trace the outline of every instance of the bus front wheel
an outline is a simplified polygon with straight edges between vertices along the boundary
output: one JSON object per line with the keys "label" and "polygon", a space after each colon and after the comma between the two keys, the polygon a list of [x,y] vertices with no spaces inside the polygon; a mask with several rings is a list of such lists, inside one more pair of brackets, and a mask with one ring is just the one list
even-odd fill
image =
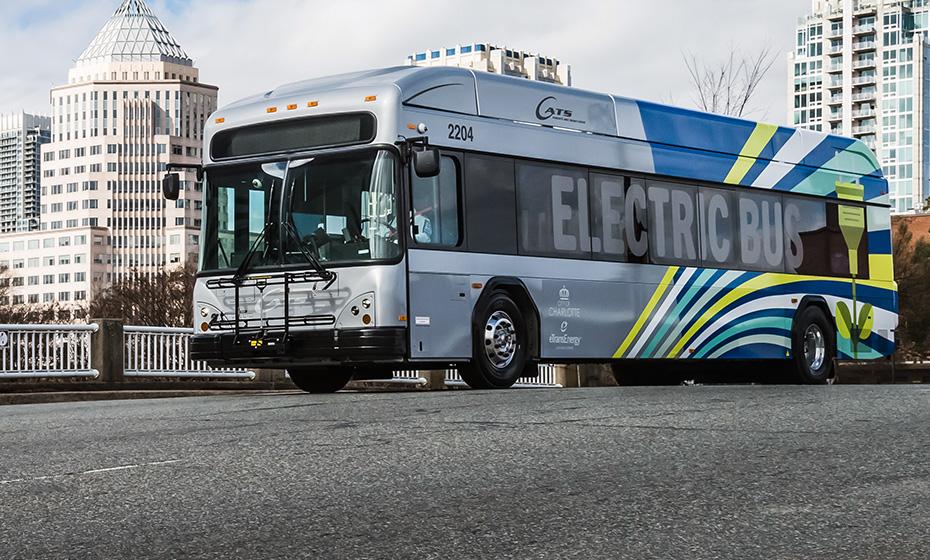
{"label": "bus front wheel", "polygon": [[473,332],[473,354],[471,363],[460,369],[461,378],[471,387],[477,389],[499,389],[511,387],[524,373],[527,363],[527,325],[522,313],[514,301],[506,292],[498,290],[493,292],[487,297],[476,311]]}
{"label": "bus front wheel", "polygon": [[306,392],[315,394],[332,393],[343,389],[353,376],[353,370],[346,368],[326,368],[324,369],[304,369],[288,370],[288,373],[293,383],[300,389]]}
{"label": "bus front wheel", "polygon": [[792,351],[793,355],[792,366],[798,380],[805,384],[829,384],[834,378],[834,361],[836,354],[835,332],[825,313],[817,306],[808,306],[797,316],[792,333]]}

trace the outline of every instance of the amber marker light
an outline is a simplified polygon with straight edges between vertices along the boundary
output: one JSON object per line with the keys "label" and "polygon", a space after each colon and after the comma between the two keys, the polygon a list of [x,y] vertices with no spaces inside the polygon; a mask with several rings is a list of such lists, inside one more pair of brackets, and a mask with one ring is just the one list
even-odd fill
{"label": "amber marker light", "polygon": [[406,322],[407,320],[407,316],[405,315],[399,315],[398,320],[402,322]]}
{"label": "amber marker light", "polygon": [[268,107],[266,110],[267,113],[276,113],[277,111],[277,107]]}
{"label": "amber marker light", "polygon": [[319,102],[317,101],[309,101],[307,104],[307,106],[313,108],[313,107],[317,107],[319,104]]}
{"label": "amber marker light", "polygon": [[362,320],[363,324],[368,325],[371,323],[372,319],[370,315],[366,314],[362,315]]}
{"label": "amber marker light", "polygon": [[207,332],[209,329],[209,324],[205,322],[201,323],[200,327],[203,332]]}
{"label": "amber marker light", "polygon": [[472,283],[471,287],[474,289],[481,289],[483,286],[483,284],[481,283]]}
{"label": "amber marker light", "polygon": [[408,129],[413,130],[417,130],[417,125],[414,123],[408,123],[407,126]]}
{"label": "amber marker light", "polygon": [[287,107],[288,110],[296,110],[298,107],[298,105],[296,104],[289,104]]}
{"label": "amber marker light", "polygon": [[218,118],[214,120],[216,124],[221,124],[225,122],[225,118]]}
{"label": "amber marker light", "polygon": [[373,96],[366,96],[364,100],[366,102],[373,102],[377,100],[377,96],[371,95]]}

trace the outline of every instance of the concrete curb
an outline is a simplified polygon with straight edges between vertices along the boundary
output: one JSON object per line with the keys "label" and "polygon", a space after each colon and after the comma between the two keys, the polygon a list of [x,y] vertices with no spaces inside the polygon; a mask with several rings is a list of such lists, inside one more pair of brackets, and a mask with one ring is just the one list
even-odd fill
{"label": "concrete curb", "polygon": [[0,393],[0,405],[39,404],[112,400],[124,400],[170,398],[222,396],[283,394],[295,392],[287,390],[145,390],[131,391],[71,391],[49,392],[11,393]]}

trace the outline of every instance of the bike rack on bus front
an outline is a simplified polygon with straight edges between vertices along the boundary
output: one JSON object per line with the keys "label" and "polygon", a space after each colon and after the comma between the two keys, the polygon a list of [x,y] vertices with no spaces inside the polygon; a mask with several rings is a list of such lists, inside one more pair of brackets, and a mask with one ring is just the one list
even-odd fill
{"label": "bike rack on bus front", "polygon": [[[323,291],[328,290],[337,279],[336,272],[311,270],[292,273],[288,272],[247,276],[239,278],[221,278],[207,281],[206,286],[213,290],[234,288],[235,314],[234,320],[221,320],[219,316],[214,316],[208,325],[219,330],[232,327],[235,335],[234,344],[242,344],[241,336],[250,334],[248,343],[254,350],[281,345],[278,352],[286,352],[290,326],[317,326],[335,324],[336,316],[329,314],[309,314],[290,317],[290,289],[292,284],[317,283],[324,282]],[[276,326],[273,318],[242,319],[240,308],[240,288],[254,287],[262,294],[266,287],[284,285],[284,313],[280,320],[283,331],[279,337],[267,338],[266,335]],[[254,321],[260,322],[257,326],[250,325]],[[258,333],[258,337],[250,336]]]}

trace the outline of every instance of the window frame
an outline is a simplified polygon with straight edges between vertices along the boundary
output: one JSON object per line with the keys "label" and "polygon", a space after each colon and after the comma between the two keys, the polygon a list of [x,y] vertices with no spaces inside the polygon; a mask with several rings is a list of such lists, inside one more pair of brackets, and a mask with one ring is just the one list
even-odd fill
{"label": "window frame", "polygon": [[440,149],[440,169],[442,159],[447,157],[452,160],[455,168],[458,237],[456,246],[437,243],[430,243],[426,244],[417,242],[412,232],[413,220],[413,188],[415,171],[411,162],[407,167],[407,172],[403,173],[404,177],[404,193],[405,213],[407,220],[404,228],[408,249],[442,251],[470,252],[467,247],[467,226],[465,222],[465,206],[463,172],[463,152]]}

